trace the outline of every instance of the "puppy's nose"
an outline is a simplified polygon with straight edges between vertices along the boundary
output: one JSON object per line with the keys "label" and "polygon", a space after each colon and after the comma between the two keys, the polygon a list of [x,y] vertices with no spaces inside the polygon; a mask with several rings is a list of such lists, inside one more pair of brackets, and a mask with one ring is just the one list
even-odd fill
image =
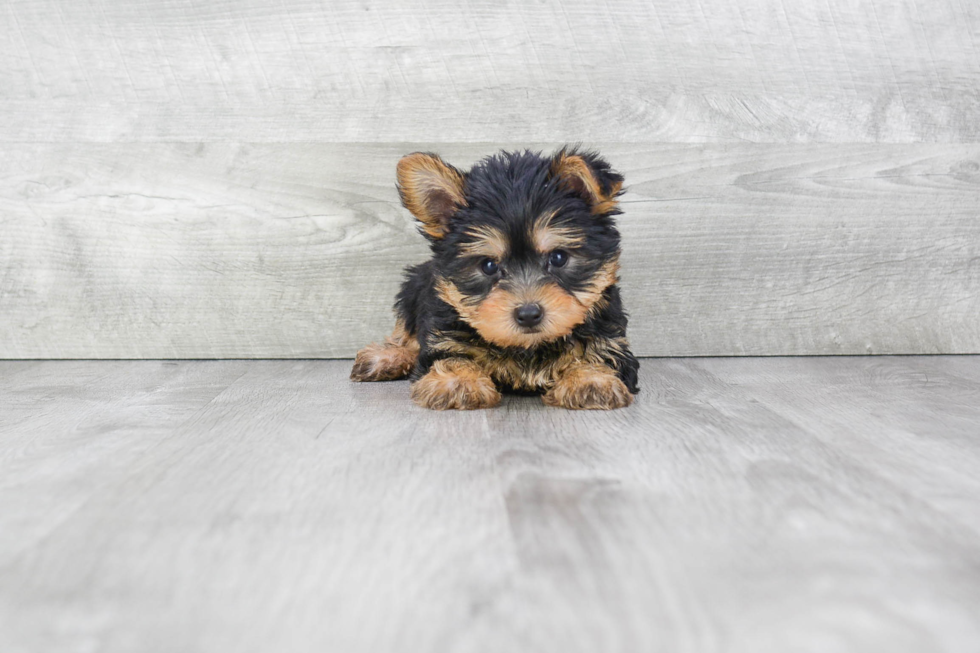
{"label": "puppy's nose", "polygon": [[522,305],[515,310],[515,318],[518,324],[524,327],[532,327],[538,325],[542,320],[544,312],[542,308],[539,304],[534,303]]}

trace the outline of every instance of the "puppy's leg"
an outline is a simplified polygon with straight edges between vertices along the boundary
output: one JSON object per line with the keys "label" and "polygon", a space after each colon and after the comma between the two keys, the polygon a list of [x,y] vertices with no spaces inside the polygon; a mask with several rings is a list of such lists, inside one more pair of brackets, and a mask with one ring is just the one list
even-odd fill
{"label": "puppy's leg", "polygon": [[633,396],[613,369],[607,366],[584,363],[575,363],[563,371],[548,392],[542,396],[542,400],[546,405],[571,409],[613,409],[628,406],[633,402]]}
{"label": "puppy's leg", "polygon": [[404,378],[410,373],[418,357],[419,345],[416,337],[408,334],[401,319],[399,319],[392,334],[381,345],[373,343],[358,351],[350,376],[353,381],[386,381]]}
{"label": "puppy's leg", "polygon": [[411,395],[414,401],[421,406],[435,410],[456,409],[464,410],[488,408],[498,405],[501,397],[492,380],[479,366],[470,360],[458,358],[436,360],[427,373],[412,385]]}

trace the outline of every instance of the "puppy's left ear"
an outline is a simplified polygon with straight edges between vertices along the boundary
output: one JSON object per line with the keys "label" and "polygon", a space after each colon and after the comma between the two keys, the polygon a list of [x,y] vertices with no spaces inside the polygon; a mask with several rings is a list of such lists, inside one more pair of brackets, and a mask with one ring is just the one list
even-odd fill
{"label": "puppy's left ear", "polygon": [[606,214],[614,210],[617,205],[616,197],[621,194],[624,178],[613,170],[606,161],[593,152],[579,152],[564,148],[552,157],[550,170],[552,178],[558,178],[563,185],[580,197],[587,203],[594,215]]}
{"label": "puppy's left ear", "polygon": [[402,157],[397,166],[397,183],[403,205],[422,223],[423,230],[432,239],[442,239],[448,232],[451,218],[460,207],[466,206],[464,189],[465,177],[463,173],[443,161],[439,156],[429,153],[416,152]]}

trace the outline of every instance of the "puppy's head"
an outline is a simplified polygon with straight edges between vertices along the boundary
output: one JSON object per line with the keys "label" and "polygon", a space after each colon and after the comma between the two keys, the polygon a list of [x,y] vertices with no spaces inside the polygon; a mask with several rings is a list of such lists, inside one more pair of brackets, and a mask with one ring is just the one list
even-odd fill
{"label": "puppy's head", "polygon": [[502,347],[530,348],[565,337],[602,303],[603,292],[618,279],[619,236],[612,217],[619,213],[616,203],[624,179],[595,153],[564,149],[549,158],[532,152],[502,153],[484,159],[465,174],[430,153],[410,153],[398,163],[398,186],[404,206],[420,221],[423,233],[431,242],[437,274],[437,292],[483,339]]}

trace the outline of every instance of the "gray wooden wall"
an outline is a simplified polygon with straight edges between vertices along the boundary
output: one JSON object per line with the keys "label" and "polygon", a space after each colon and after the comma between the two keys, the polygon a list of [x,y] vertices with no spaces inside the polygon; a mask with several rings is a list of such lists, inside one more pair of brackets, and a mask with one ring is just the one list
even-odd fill
{"label": "gray wooden wall", "polygon": [[404,265],[423,259],[426,250],[394,191],[394,164],[404,152],[429,148],[462,167],[501,147],[552,148],[566,141],[598,147],[626,176],[623,287],[633,318],[630,337],[640,355],[672,355],[980,352],[980,5],[972,0],[672,1],[502,3],[435,0],[381,3],[341,0],[131,1],[7,0],[0,4],[0,357],[344,357],[391,328],[390,305]]}

